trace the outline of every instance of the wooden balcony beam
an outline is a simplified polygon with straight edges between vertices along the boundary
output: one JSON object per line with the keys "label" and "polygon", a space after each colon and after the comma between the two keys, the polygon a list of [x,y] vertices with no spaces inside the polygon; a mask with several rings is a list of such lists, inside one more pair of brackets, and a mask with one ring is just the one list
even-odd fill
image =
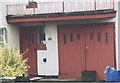
{"label": "wooden balcony beam", "polygon": [[85,19],[91,19],[104,18],[109,18],[116,17],[116,13],[110,13],[106,14],[102,14],[90,15],[81,15],[71,16],[67,16],[53,17],[37,17],[39,16],[35,17],[36,16],[32,17],[27,18],[29,17],[24,18],[26,17],[22,18],[23,17],[19,18],[21,17],[17,18],[7,18],[7,22],[9,23],[13,23],[24,22],[31,22],[44,21],[54,21],[67,20],[72,20]]}

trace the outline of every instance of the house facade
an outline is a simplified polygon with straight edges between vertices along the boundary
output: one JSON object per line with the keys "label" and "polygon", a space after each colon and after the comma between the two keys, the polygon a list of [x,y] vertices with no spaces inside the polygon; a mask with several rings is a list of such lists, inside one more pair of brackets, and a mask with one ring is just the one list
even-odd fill
{"label": "house facade", "polygon": [[28,58],[28,62],[26,63],[31,67],[27,70],[29,74],[36,74],[42,76],[58,76],[58,78],[67,79],[82,79],[82,71],[96,71],[97,75],[97,80],[104,80],[105,78],[104,69],[105,71],[106,66],[110,66],[119,69],[119,62],[118,57],[119,59],[118,53],[119,55],[118,46],[118,32],[116,32],[118,28],[118,23],[116,19],[118,13],[116,13],[117,9],[115,9],[115,4],[112,0],[108,1],[108,0],[104,2],[100,1],[94,1],[87,0],[89,1],[70,1],[48,2],[44,2],[22,3],[21,4],[17,3],[1,3],[0,7],[3,11],[1,15],[0,13],[1,21],[0,19],[1,32],[1,36],[5,36],[6,40],[11,47],[11,43],[12,44],[16,45],[19,50],[20,48],[20,52],[23,53],[26,51],[25,56],[22,58]]}

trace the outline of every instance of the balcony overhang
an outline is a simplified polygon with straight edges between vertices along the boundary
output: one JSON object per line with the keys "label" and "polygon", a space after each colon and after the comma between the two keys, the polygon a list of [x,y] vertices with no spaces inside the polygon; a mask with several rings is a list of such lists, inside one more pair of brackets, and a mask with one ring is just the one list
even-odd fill
{"label": "balcony overhang", "polygon": [[12,23],[27,22],[35,22],[42,21],[40,22],[49,21],[53,21],[68,20],[72,20],[85,19],[89,19],[104,18],[109,18],[116,17],[116,11],[114,10],[103,10],[105,11],[101,10],[103,11],[94,11],[80,12],[65,13],[50,14],[35,14],[31,15],[17,16],[6,16],[7,21],[8,23]]}

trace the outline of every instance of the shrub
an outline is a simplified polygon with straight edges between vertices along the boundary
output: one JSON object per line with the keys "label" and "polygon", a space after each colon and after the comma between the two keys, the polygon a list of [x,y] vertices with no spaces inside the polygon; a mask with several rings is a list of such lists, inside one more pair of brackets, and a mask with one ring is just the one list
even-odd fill
{"label": "shrub", "polygon": [[14,46],[10,49],[9,50],[8,44],[5,43],[3,47],[1,45],[0,48],[0,74],[3,78],[3,76],[8,76],[12,77],[21,76],[23,74],[27,74],[28,69],[28,65],[26,65],[26,63],[28,59],[24,59],[23,61],[22,56],[25,54],[20,54],[20,51],[15,48]]}

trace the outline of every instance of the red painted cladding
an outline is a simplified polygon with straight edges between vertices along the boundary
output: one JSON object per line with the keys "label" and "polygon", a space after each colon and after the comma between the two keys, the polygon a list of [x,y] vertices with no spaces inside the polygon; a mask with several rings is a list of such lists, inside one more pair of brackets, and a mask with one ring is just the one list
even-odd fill
{"label": "red painted cladding", "polygon": [[109,66],[114,67],[115,65],[114,61],[115,57],[114,40],[114,25],[106,24],[101,24],[99,25],[64,25],[58,26],[58,33],[59,51],[59,62],[60,74],[60,78],[64,78],[81,79],[81,71],[87,70],[89,71],[93,70],[97,72],[97,80],[104,80],[105,78],[104,69],[105,71],[106,66]]}
{"label": "red painted cladding", "polygon": [[[115,56],[114,49],[114,30],[113,25],[100,25],[99,27],[98,25],[96,29],[96,26],[92,26],[91,30],[89,27],[86,33],[86,47],[87,47],[89,48],[85,50],[87,50],[86,53],[87,69],[88,70],[97,70],[97,76],[98,80],[102,80],[105,79],[104,75],[104,71],[107,65],[108,66],[114,67],[115,63],[114,65],[114,54]],[[90,35],[88,34],[92,33],[93,35],[93,40],[90,40]],[[98,34],[100,34],[100,40],[98,40]],[[106,40],[106,35],[107,37],[108,40]]]}
{"label": "red painted cladding", "polygon": [[[82,33],[82,28],[80,31],[78,26],[76,29],[73,29],[73,27],[70,28],[69,26],[67,27],[65,27],[59,28],[59,53],[60,69],[60,78],[66,78],[71,79],[69,78],[73,79],[71,78],[79,79],[81,75],[80,72],[81,71],[85,70],[85,60],[84,62],[85,56],[84,57],[85,49],[84,51],[85,44],[85,36],[83,31]],[[62,41],[64,41],[64,40],[63,36],[66,35],[66,43]],[[79,34],[80,35],[80,39],[78,39],[77,35]],[[72,39],[71,41],[71,34],[73,38]],[[74,40],[79,40],[77,41]]]}
{"label": "red painted cladding", "polygon": [[[26,51],[28,48],[28,50],[25,54],[23,58],[28,58],[28,62],[26,63],[31,67],[28,69],[28,73],[35,74],[37,74],[37,61],[36,50],[34,49],[37,49],[36,44],[38,42],[37,37],[38,39],[37,32],[37,28],[21,28],[20,31],[20,47],[21,53]],[[34,44],[33,42],[34,39]]]}
{"label": "red painted cladding", "polygon": [[83,19],[88,19],[101,18],[109,18],[114,17],[117,15],[115,13],[111,13],[109,14],[105,14],[91,15],[84,15],[72,16],[68,16],[54,17],[44,17],[40,18],[42,17],[38,18],[40,17],[36,18],[13,18],[7,19],[7,22],[10,23],[25,22],[31,22],[44,21],[51,21],[64,20],[70,20]]}

